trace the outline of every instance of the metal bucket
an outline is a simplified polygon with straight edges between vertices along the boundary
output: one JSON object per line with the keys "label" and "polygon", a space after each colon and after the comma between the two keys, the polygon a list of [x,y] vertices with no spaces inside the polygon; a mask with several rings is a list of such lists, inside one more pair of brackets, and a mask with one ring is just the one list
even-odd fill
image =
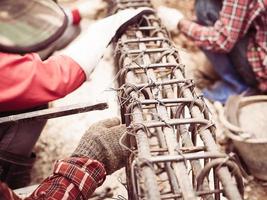
{"label": "metal bucket", "polygon": [[230,97],[226,104],[224,114],[220,116],[220,118],[223,124],[227,129],[225,132],[227,137],[231,139],[236,150],[240,157],[241,157],[250,173],[255,177],[262,180],[267,181],[267,96],[260,95],[260,96],[243,97],[237,96]]}

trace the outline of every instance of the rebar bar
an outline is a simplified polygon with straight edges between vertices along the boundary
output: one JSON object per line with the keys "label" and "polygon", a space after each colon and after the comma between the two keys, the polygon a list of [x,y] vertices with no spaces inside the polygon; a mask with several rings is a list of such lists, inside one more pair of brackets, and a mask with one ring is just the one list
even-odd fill
{"label": "rebar bar", "polygon": [[[216,144],[214,132],[215,128],[206,105],[202,97],[197,95],[194,89],[195,85],[193,80],[185,78],[184,67],[180,60],[179,54],[169,37],[168,31],[164,28],[156,14],[143,15],[139,23],[129,27],[119,39],[116,45],[116,63],[120,69],[120,83],[119,98],[121,107],[122,119],[126,124],[129,131],[127,145],[133,152],[128,161],[127,176],[129,199],[183,199],[188,200],[201,199],[221,199],[223,195],[232,200],[242,199],[243,191],[243,184],[239,169],[232,158],[219,150],[219,146]],[[132,0],[118,0],[113,3],[115,11],[132,7],[152,6],[150,1]]]}
{"label": "rebar bar", "polygon": [[72,105],[61,107],[57,107],[45,109],[23,113],[11,115],[3,117],[0,117],[0,124],[9,124],[16,123],[24,121],[37,121],[44,120],[61,117],[69,115],[77,114],[97,110],[103,110],[107,108],[109,108],[108,107],[107,103],[99,103],[92,105],[94,104],[84,103],[79,103],[81,104]]}

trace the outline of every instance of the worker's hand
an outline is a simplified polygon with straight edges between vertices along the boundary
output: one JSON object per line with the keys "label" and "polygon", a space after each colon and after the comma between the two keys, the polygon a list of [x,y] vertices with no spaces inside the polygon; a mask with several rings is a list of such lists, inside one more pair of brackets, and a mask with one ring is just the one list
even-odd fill
{"label": "worker's hand", "polygon": [[117,117],[101,121],[92,125],[83,136],[80,141],[77,148],[73,153],[72,156],[83,156],[88,157],[92,159],[98,160],[100,162],[104,164],[107,174],[110,174],[119,169],[125,166],[127,158],[128,152],[120,146],[119,141],[122,136],[126,131],[125,125],[120,125],[120,121]]}
{"label": "worker's hand", "polygon": [[176,32],[178,31],[178,25],[182,18],[183,20],[184,16],[181,12],[177,10],[172,8],[169,8],[161,6],[157,9],[157,13],[158,15],[161,19],[163,23],[169,31]]}
{"label": "worker's hand", "polygon": [[154,11],[149,8],[140,8],[138,9],[128,9],[121,11],[116,14],[103,19],[98,21],[90,26],[84,33],[67,48],[61,52],[61,53],[69,56],[80,65],[83,69],[88,79],[91,73],[97,65],[103,55],[106,48],[109,44],[120,28],[124,28],[131,23],[136,22],[143,14],[147,13],[151,13]]}

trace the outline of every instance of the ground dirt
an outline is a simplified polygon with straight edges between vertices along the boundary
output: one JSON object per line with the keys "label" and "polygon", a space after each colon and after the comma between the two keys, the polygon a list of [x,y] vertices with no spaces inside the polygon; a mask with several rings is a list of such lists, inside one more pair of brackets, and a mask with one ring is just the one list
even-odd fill
{"label": "ground dirt", "polygon": [[[84,102],[98,102],[107,101],[109,105],[108,110],[80,114],[49,120],[35,148],[37,158],[32,175],[32,184],[40,183],[44,178],[51,174],[53,163],[56,159],[61,159],[70,155],[78,143],[80,138],[84,132],[90,125],[98,120],[115,116],[120,116],[119,111],[116,94],[111,88],[116,88],[117,84],[115,78],[116,71],[113,65],[113,52],[109,48],[104,58],[98,66],[92,76],[90,81],[85,83],[78,89],[71,94],[62,99],[52,102],[51,106],[55,107]],[[200,88],[210,84],[215,80],[212,78],[207,78],[212,72],[209,63],[201,51],[191,42],[181,34],[173,34],[172,37],[180,52],[180,56],[186,67],[186,73],[188,77],[194,78]],[[91,199],[127,199],[127,192],[123,184],[125,180],[124,170],[120,170],[111,176],[107,177],[107,181],[96,191],[95,196]],[[179,9],[190,19],[194,19],[194,0],[153,0],[154,6],[165,5]],[[267,199],[266,189],[258,183],[252,181],[247,185],[246,190],[245,199],[252,200],[260,200]],[[96,19],[104,16],[106,12],[107,4],[99,0],[90,0],[92,4],[92,14],[88,16],[88,21],[83,26],[85,27]],[[82,1],[62,1],[63,5],[70,7],[79,3]],[[222,135],[222,130],[220,124],[218,124],[218,138],[222,143],[226,140]],[[211,110],[215,116],[214,118],[216,122],[216,110],[213,104],[209,103]],[[89,45],[88,51],[94,46]]]}

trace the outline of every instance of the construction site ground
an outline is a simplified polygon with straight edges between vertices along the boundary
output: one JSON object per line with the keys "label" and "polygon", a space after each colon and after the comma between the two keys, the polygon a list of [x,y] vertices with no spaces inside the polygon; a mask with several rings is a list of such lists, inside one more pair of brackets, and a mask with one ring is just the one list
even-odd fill
{"label": "construction site ground", "polygon": [[[53,164],[55,160],[70,156],[86,129],[93,123],[103,119],[116,116],[120,117],[119,107],[116,92],[112,89],[117,87],[116,76],[117,69],[114,65],[113,60],[114,53],[110,47],[106,52],[103,60],[99,64],[92,75],[91,80],[86,82],[78,89],[71,94],[59,100],[52,102],[50,106],[56,107],[63,106],[85,102],[89,102],[93,103],[107,101],[110,107],[103,111],[99,111],[80,114],[54,119],[48,121],[42,134],[35,148],[37,159],[32,174],[32,184],[38,184],[45,178],[51,174]],[[180,53],[181,58],[186,67],[186,71],[187,77],[192,77],[200,88],[211,84],[217,78],[203,53],[191,42],[181,34],[175,32],[172,37]],[[95,194],[91,199],[97,200],[104,199],[127,199],[127,191],[125,187],[125,177],[124,168],[108,177],[103,185],[96,190]],[[190,19],[194,19],[194,0],[152,0],[154,6],[165,5],[179,9]],[[82,29],[85,29],[88,25],[96,20],[104,17],[107,13],[108,4],[100,0],[87,0],[91,4],[90,7],[91,11],[87,19],[82,24]],[[245,180],[246,186],[245,191],[245,199],[252,200],[262,200],[267,199],[267,187],[265,188],[262,183],[255,181],[249,181]],[[219,142],[224,143],[225,139],[223,135],[223,128],[217,121],[216,108],[213,104],[207,101],[217,127],[217,137]],[[75,1],[58,1],[64,6],[69,7],[73,7],[86,1],[86,0]],[[94,44],[88,44],[88,52],[93,51]]]}

